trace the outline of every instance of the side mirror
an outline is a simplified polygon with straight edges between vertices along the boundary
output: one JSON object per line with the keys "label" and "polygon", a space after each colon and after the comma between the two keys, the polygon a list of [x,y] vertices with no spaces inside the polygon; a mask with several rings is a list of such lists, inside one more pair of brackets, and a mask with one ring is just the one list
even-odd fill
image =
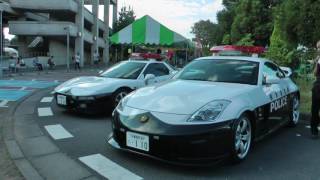
{"label": "side mirror", "polygon": [[148,85],[148,84],[150,80],[153,80],[157,77],[153,74],[147,74],[144,79],[146,85]]}
{"label": "side mirror", "polygon": [[281,70],[285,73],[286,77],[291,77],[293,73],[291,68],[287,67],[280,67]]}
{"label": "side mirror", "polygon": [[279,84],[280,83],[280,79],[278,78],[268,76],[264,78],[264,84],[266,85]]}

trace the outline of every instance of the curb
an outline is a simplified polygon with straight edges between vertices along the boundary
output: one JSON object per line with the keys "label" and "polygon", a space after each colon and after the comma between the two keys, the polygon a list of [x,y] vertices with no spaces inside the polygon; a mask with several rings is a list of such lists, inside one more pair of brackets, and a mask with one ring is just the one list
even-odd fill
{"label": "curb", "polygon": [[[14,163],[25,179],[35,180],[52,179],[79,179],[94,178],[94,176],[80,163],[61,152],[50,137],[43,133],[40,127],[32,117],[29,121],[26,117],[30,114],[20,115],[21,111],[18,107],[22,107],[28,104],[28,99],[31,103],[33,97],[36,99],[40,99],[44,96],[40,93],[46,94],[50,92],[51,88],[48,89],[38,90],[33,92],[19,101],[10,109],[8,115],[10,116],[4,122],[4,132],[3,132],[5,144],[10,156]],[[36,104],[32,107],[34,115],[36,107]],[[28,107],[22,110],[22,112],[30,110]],[[20,116],[23,118],[16,118],[16,116]]]}
{"label": "curb", "polygon": [[34,168],[26,159],[19,146],[15,138],[14,129],[14,120],[13,116],[17,109],[22,103],[35,94],[40,91],[35,91],[25,97],[21,100],[16,103],[13,108],[10,108],[9,113],[8,113],[10,117],[6,118],[3,129],[4,129],[3,133],[5,144],[11,158],[18,169],[24,178],[28,179],[41,180],[43,179],[40,175]]}

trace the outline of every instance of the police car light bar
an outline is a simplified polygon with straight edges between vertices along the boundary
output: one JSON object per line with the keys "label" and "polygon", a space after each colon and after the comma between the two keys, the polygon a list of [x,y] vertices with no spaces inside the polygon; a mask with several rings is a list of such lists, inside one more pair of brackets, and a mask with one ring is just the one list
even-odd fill
{"label": "police car light bar", "polygon": [[149,53],[132,53],[131,57],[130,58],[130,59],[143,60],[155,60],[160,61],[165,59],[161,54]]}
{"label": "police car light bar", "polygon": [[223,51],[239,51],[243,53],[254,54],[261,54],[267,51],[265,47],[257,46],[240,46],[230,45],[226,45],[224,46],[215,46],[210,49],[211,52],[215,53],[219,53]]}

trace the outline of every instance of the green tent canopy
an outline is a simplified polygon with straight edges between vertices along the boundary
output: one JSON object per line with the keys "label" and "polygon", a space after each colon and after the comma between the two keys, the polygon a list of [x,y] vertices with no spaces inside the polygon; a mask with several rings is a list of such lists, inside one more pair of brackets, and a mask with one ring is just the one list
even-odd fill
{"label": "green tent canopy", "polygon": [[135,21],[131,24],[120,31],[114,34],[111,38],[111,42],[114,44],[131,44],[135,45],[139,44],[160,45],[168,46],[172,45],[176,43],[179,43],[187,41],[187,39],[179,34],[169,29],[155,20],[151,17],[147,15]]}

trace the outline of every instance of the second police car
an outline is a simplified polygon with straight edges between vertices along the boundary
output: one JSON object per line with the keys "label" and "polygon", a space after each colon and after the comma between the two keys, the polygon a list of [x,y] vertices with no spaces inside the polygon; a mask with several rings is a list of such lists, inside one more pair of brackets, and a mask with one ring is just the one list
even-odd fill
{"label": "second police car", "polygon": [[165,62],[164,61],[150,60],[128,60],[117,64],[111,67],[104,72],[103,72],[98,76],[93,76],[77,77],[66,82],[57,87],[54,91],[57,105],[67,109],[75,109],[83,112],[92,114],[93,113],[105,112],[107,108],[113,110],[115,106],[119,103],[121,99],[131,92],[139,88],[166,80],[172,77],[176,73],[175,69]]}
{"label": "second police car", "polygon": [[299,102],[300,96],[298,88],[290,78],[290,74],[285,74],[280,67],[267,59],[248,57],[218,57],[201,58],[193,61],[178,73],[173,79],[168,82],[140,89],[130,94],[121,101],[114,112],[112,123],[113,132],[108,140],[109,144],[116,148],[175,163],[192,164],[198,162],[213,162],[230,156],[235,161],[243,161],[248,155],[253,142],[258,140],[277,129],[285,125],[295,126],[299,119]]}

